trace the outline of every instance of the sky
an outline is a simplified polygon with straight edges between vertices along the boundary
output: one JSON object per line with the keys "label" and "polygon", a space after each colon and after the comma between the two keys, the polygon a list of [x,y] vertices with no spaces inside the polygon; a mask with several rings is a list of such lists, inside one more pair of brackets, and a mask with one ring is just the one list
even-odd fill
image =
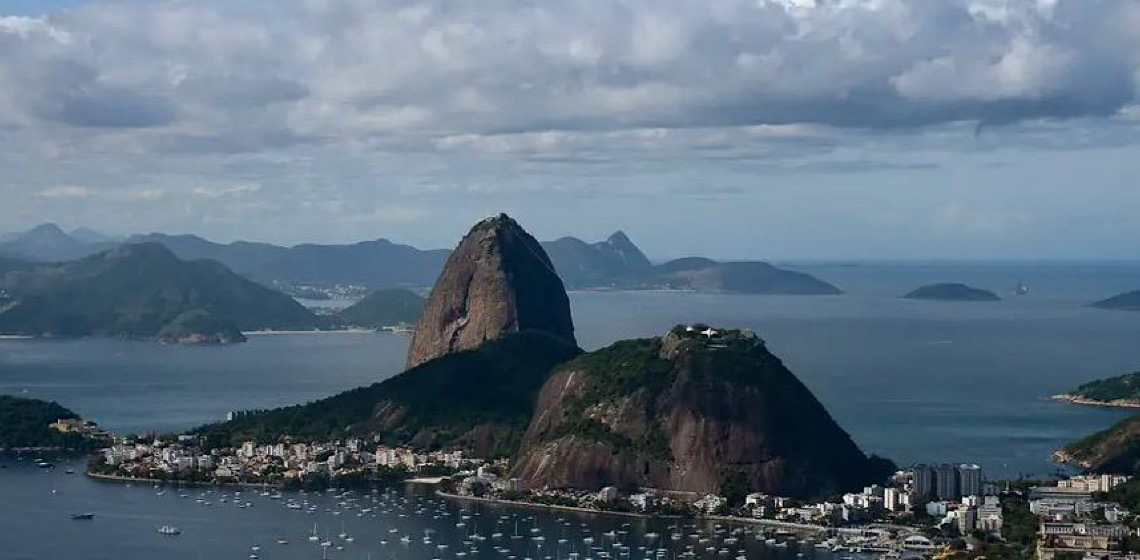
{"label": "sky", "polygon": [[159,0],[5,0],[0,3],[0,232],[21,230],[46,221],[122,234],[140,232],[195,233],[219,240],[340,243],[384,237],[422,247],[451,247],[472,223],[487,215],[508,212],[541,240],[572,235],[591,241],[623,229],[655,259],[697,254],[723,258],[829,259],[1140,259],[1140,2],[1127,0],[453,0],[277,0],[261,2]]}

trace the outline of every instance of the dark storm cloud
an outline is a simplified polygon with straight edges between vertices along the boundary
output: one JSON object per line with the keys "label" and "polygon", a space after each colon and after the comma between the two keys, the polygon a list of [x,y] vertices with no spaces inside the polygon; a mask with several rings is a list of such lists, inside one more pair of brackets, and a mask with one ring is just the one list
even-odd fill
{"label": "dark storm cloud", "polygon": [[145,128],[162,126],[171,124],[176,120],[177,111],[173,103],[163,97],[123,90],[104,90],[97,91],[69,93],[61,98],[48,102],[52,107],[41,110],[41,116],[49,120],[68,125],[79,127],[121,128]]}

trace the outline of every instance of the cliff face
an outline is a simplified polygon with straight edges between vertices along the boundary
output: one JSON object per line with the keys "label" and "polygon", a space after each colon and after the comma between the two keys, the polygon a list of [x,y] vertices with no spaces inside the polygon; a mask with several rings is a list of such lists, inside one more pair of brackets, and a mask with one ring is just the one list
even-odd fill
{"label": "cliff face", "polygon": [[875,477],[873,465],[804,385],[753,335],[735,330],[709,336],[678,327],[661,339],[624,341],[607,348],[581,356],[557,368],[540,393],[533,418],[517,456],[513,473],[528,487],[597,489],[607,485],[701,492],[720,492],[728,486],[789,496],[815,496],[856,488]]}
{"label": "cliff face", "polygon": [[576,344],[568,299],[563,285],[541,245],[506,214],[477,223],[452,253],[432,290],[410,344],[407,363],[409,368],[446,354],[474,348],[505,333],[531,331],[542,332],[559,338],[572,345]]}

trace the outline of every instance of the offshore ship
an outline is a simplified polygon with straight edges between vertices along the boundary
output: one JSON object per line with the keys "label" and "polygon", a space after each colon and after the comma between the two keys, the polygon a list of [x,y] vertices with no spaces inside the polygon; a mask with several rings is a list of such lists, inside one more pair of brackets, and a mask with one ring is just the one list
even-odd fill
{"label": "offshore ship", "polygon": [[1018,296],[1022,296],[1027,295],[1030,293],[1029,289],[1023,282],[1019,280],[1014,290],[1013,294]]}

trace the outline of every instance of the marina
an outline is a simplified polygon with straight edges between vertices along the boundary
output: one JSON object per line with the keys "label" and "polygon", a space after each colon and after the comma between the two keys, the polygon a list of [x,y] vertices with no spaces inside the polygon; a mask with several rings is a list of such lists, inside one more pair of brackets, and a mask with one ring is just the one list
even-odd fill
{"label": "marina", "polygon": [[128,535],[134,541],[129,548],[173,559],[220,558],[315,558],[464,560],[676,560],[680,559],[789,560],[796,558],[834,559],[864,555],[840,544],[845,537],[815,535],[749,523],[616,516],[602,513],[527,508],[498,503],[453,499],[438,495],[430,484],[397,484],[372,490],[280,491],[275,489],[182,487],[139,483],[111,483],[85,477],[68,477],[59,469],[39,470],[25,461],[14,462],[7,458],[9,480],[20,484],[6,489],[11,504],[27,514],[14,522],[16,532],[70,517],[66,511],[92,511],[90,523],[75,525],[73,546],[63,543],[12,544],[12,558],[69,557],[64,552],[86,543]]}

